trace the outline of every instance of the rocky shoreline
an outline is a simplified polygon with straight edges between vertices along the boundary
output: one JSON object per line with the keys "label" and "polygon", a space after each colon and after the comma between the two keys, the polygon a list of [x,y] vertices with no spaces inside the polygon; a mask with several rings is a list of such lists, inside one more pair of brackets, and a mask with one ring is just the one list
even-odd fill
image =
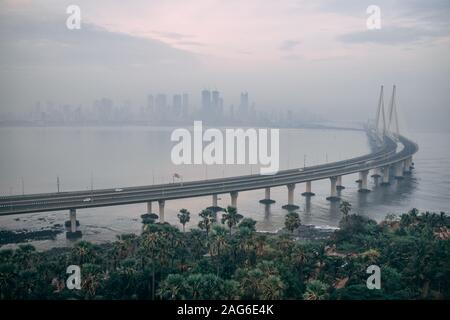
{"label": "rocky shoreline", "polygon": [[44,228],[40,230],[30,230],[26,229],[16,230],[0,230],[0,246],[8,244],[13,244],[24,243],[32,241],[49,240],[55,240],[58,234],[62,233],[65,230],[60,226],[55,225],[51,228]]}
{"label": "rocky shoreline", "polygon": [[[0,230],[0,247],[4,245],[25,243],[34,241],[51,240],[56,240],[57,236],[65,231],[65,227],[59,224],[55,224],[52,226],[35,230],[24,229],[12,230]],[[302,225],[294,231],[294,237],[300,241],[311,241],[328,239],[332,235],[336,228],[323,227],[311,225]],[[271,232],[257,231],[262,234],[279,234],[288,232],[284,229],[281,229],[275,232]]]}
{"label": "rocky shoreline", "polygon": [[[338,228],[328,227],[324,227],[312,225],[301,225],[294,231],[293,236],[299,241],[308,241],[325,240],[329,238]],[[285,234],[289,231],[283,228],[275,232],[268,232],[258,231],[258,233],[265,234],[276,235]]]}

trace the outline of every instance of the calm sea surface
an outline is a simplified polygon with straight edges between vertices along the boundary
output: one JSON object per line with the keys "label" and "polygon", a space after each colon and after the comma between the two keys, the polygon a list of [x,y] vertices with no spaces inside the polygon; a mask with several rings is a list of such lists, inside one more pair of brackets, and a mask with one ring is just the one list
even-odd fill
{"label": "calm sea surface", "polygon": [[[0,128],[0,194],[5,195],[26,193],[53,192],[57,190],[56,180],[59,175],[61,190],[65,191],[95,188],[120,187],[166,183],[172,182],[173,173],[181,174],[184,181],[254,173],[259,172],[258,166],[231,165],[217,166],[174,166],[170,159],[171,147],[170,134],[174,128],[120,127],[23,127],[11,128]],[[351,203],[355,212],[380,220],[388,213],[403,213],[414,207],[424,210],[450,212],[450,133],[410,133],[409,137],[419,143],[419,152],[414,158],[416,168],[412,175],[387,187],[377,187],[370,182],[371,194],[361,194],[357,193],[356,175],[343,176],[344,189],[340,196]],[[297,129],[281,129],[280,134],[280,155],[281,169],[300,167],[341,160],[369,153],[365,132],[334,130]],[[80,221],[83,239],[99,243],[114,240],[117,234],[141,231],[140,215],[146,212],[146,204],[133,205],[77,210],[77,217]],[[264,197],[264,190],[241,192],[238,198],[238,208],[241,213],[258,221],[257,228],[263,231],[275,231],[283,227],[285,211],[280,207],[287,203],[287,187],[272,188],[271,196],[277,203],[268,207],[257,202]],[[295,191],[295,201],[299,206],[302,223],[325,227],[336,227],[340,219],[338,203],[330,203],[325,199],[329,192],[329,180],[314,181],[312,187],[316,195],[308,201],[300,195],[304,190],[304,184],[297,184]],[[68,211],[0,217],[0,229],[18,229],[39,230],[67,220]],[[211,204],[211,197],[167,201],[165,215],[168,222],[178,225],[176,216],[179,209],[186,208],[191,212],[190,226],[198,225],[197,213]],[[39,248],[69,245],[63,232],[55,241],[36,241],[32,243]],[[229,194],[219,195],[219,206],[227,206],[230,202]]]}

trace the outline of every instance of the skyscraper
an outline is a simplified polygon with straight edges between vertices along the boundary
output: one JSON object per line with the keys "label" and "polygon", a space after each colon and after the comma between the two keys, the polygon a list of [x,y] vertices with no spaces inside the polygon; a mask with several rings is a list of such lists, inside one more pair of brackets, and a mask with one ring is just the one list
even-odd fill
{"label": "skyscraper", "polygon": [[203,112],[207,113],[210,109],[211,105],[211,94],[209,90],[204,89],[201,93],[202,97],[202,112]]}
{"label": "skyscraper", "polygon": [[157,94],[156,98],[155,99],[155,118],[160,121],[164,121],[166,119],[167,111],[167,96],[164,94]]}
{"label": "skyscraper", "polygon": [[149,94],[147,97],[147,110],[150,112],[152,112],[154,107],[154,98],[152,94]]}
{"label": "skyscraper", "polygon": [[213,91],[212,92],[212,110],[213,110],[215,114],[219,108],[220,100],[220,95],[219,91],[215,90]]}
{"label": "skyscraper", "polygon": [[182,106],[182,98],[181,94],[175,94],[173,97],[172,112],[174,117],[178,118],[181,116]]}
{"label": "skyscraper", "polygon": [[153,117],[154,113],[154,98],[152,94],[149,94],[147,97],[147,105],[144,111],[143,117],[150,119]]}
{"label": "skyscraper", "polygon": [[241,115],[246,116],[248,113],[249,101],[248,96],[248,92],[242,92],[240,96],[240,103],[239,110]]}
{"label": "skyscraper", "polygon": [[165,110],[167,105],[167,98],[165,94],[159,94],[156,96],[155,103],[156,109],[159,111]]}
{"label": "skyscraper", "polygon": [[182,97],[182,117],[183,119],[187,119],[189,114],[189,95],[186,93],[184,93]]}

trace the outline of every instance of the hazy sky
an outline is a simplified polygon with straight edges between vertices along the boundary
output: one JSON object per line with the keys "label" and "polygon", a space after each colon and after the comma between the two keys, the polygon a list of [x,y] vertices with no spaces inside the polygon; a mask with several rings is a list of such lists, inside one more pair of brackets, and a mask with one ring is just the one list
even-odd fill
{"label": "hazy sky", "polygon": [[[98,97],[110,97],[119,102],[129,98],[137,106],[144,104],[147,93],[189,92],[193,103],[198,102],[201,88],[216,88],[223,92],[226,106],[238,103],[239,91],[247,91],[259,108],[288,108],[313,112],[339,120],[349,117],[358,120],[374,115],[380,83],[389,88],[396,82],[398,89],[399,113],[410,127],[446,129],[450,118],[450,2],[446,0],[370,0],[327,1],[323,0],[292,1],[288,0],[151,0],[126,1],[112,0],[78,0],[0,1],[0,111],[23,110],[38,100],[89,105]],[[71,3],[81,7],[82,23],[80,30],[67,30],[65,22],[67,18],[66,9]],[[381,8],[381,30],[366,30],[367,8],[371,3]]]}

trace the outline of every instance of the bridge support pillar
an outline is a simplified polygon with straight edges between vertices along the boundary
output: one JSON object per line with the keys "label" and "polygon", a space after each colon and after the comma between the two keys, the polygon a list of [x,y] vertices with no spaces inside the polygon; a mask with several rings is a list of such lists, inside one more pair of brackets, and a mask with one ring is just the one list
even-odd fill
{"label": "bridge support pillar", "polygon": [[414,164],[413,159],[411,156],[409,159],[409,166],[410,170],[414,169]]}
{"label": "bridge support pillar", "polygon": [[212,197],[212,205],[210,207],[206,208],[211,211],[215,212],[215,213],[223,210],[223,208],[219,207],[218,204],[218,194],[213,194]]}
{"label": "bridge support pillar", "polygon": [[294,196],[295,184],[289,184],[288,186],[287,184],[288,192],[288,203],[289,205],[293,205],[294,201]]}
{"label": "bridge support pillar", "polygon": [[327,200],[332,201],[340,201],[340,197],[337,196],[336,187],[337,177],[335,176],[331,176],[333,177],[330,177],[331,186],[330,191],[330,196],[326,198]]}
{"label": "bridge support pillar", "polygon": [[76,209],[70,209],[70,217],[69,221],[70,231],[66,232],[66,238],[69,239],[76,239],[81,237],[82,235],[81,231],[78,231],[77,228]]}
{"label": "bridge support pillar", "polygon": [[287,185],[288,191],[288,204],[281,207],[284,209],[289,210],[295,210],[299,208],[299,206],[295,205],[294,202],[294,196],[295,184],[289,184]]}
{"label": "bridge support pillar", "polygon": [[366,193],[370,192],[370,191],[367,186],[367,179],[369,171],[370,170],[365,170],[361,172],[360,171],[361,180],[360,187],[358,191],[362,193]]}
{"label": "bridge support pillar", "polygon": [[362,181],[362,177],[361,172],[359,172],[359,176],[357,180],[354,182],[358,183],[360,189],[360,185]]}
{"label": "bridge support pillar", "polygon": [[342,176],[338,176],[337,178],[336,185],[336,189],[338,190],[342,190],[346,188],[342,185]]}
{"label": "bridge support pillar", "polygon": [[306,192],[302,193],[302,196],[313,196],[316,194],[312,192],[311,183],[311,181],[307,181],[306,184],[305,191]]}
{"label": "bridge support pillar", "polygon": [[404,172],[405,174],[409,174],[411,173],[412,165],[412,158],[409,158],[404,161]]}
{"label": "bridge support pillar", "polygon": [[152,213],[152,202],[150,201],[148,202],[147,203],[147,213],[150,213],[148,214]]}
{"label": "bridge support pillar", "polygon": [[234,192],[230,192],[231,202],[231,206],[237,209],[237,204],[238,192],[236,191],[232,191]]}
{"label": "bridge support pillar", "polygon": [[404,167],[404,163],[402,160],[395,165],[395,179],[400,180],[404,178],[403,175]]}
{"label": "bridge support pillar", "polygon": [[259,201],[261,203],[266,204],[270,204],[275,203],[275,200],[272,200],[270,197],[270,187],[266,187],[265,190],[265,198]]}
{"label": "bridge support pillar", "polygon": [[377,185],[378,185],[379,178],[381,177],[380,173],[380,169],[375,167],[374,172],[371,176],[374,180],[374,184]]}
{"label": "bridge support pillar", "polygon": [[75,232],[77,231],[76,222],[76,209],[70,209],[70,230],[71,232]]}
{"label": "bridge support pillar", "polygon": [[384,186],[386,186],[390,184],[389,179],[389,166],[386,166],[382,168],[382,181],[381,185]]}
{"label": "bridge support pillar", "polygon": [[165,205],[165,200],[158,200],[159,208],[159,219],[161,223],[164,223],[165,221],[164,213]]}

